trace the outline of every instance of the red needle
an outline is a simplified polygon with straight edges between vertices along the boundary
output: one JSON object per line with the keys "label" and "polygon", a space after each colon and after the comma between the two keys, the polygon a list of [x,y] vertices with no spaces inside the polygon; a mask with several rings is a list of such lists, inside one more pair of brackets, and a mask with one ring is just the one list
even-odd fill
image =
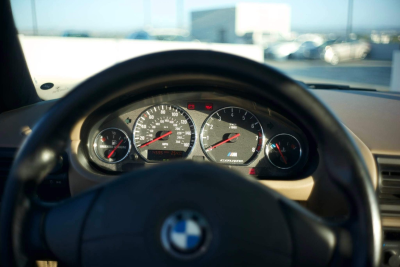
{"label": "red needle", "polygon": [[215,145],[207,149],[206,151],[209,151],[225,143],[226,143],[231,140],[240,136],[240,133],[237,134],[225,140],[220,142],[221,143],[218,143]]}
{"label": "red needle", "polygon": [[279,146],[277,142],[276,144],[275,144],[283,160],[286,165],[287,165],[287,162],[281,151]]}
{"label": "red needle", "polygon": [[173,133],[171,132],[173,131],[170,131],[166,133],[148,142],[144,144],[139,147],[140,148],[147,146],[154,142],[167,136]]}
{"label": "red needle", "polygon": [[114,153],[124,140],[122,139],[115,147],[109,154],[107,157],[109,159]]}

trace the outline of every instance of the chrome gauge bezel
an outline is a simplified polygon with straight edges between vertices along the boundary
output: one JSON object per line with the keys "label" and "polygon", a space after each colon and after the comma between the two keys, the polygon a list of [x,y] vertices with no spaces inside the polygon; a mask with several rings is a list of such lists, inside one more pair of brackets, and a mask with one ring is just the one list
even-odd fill
{"label": "chrome gauge bezel", "polygon": [[[260,121],[257,116],[256,116],[251,112],[248,109],[236,106],[226,106],[215,111],[208,116],[207,117],[204,121],[201,128],[200,133],[200,145],[203,152],[209,161],[219,164],[223,165],[238,166],[248,166],[254,162],[259,157],[260,153],[260,152],[264,150],[265,137],[262,125]],[[259,123],[263,140],[262,141],[260,150],[255,152],[257,154],[252,160],[245,164],[240,164],[220,163],[215,161],[211,158],[208,155],[204,147],[203,140],[203,135],[204,131],[203,131],[206,124],[210,117],[222,110],[226,109],[230,109],[228,108],[233,108],[245,110],[246,111],[256,118],[256,119]]]}
{"label": "chrome gauge bezel", "polygon": [[[297,165],[300,161],[302,158],[302,153],[303,153],[301,144],[299,140],[294,136],[290,134],[286,133],[281,133],[279,134],[278,134],[269,139],[266,145],[265,150],[265,155],[268,159],[268,160],[274,167],[285,170],[291,169]],[[273,139],[279,136],[283,136],[282,135],[290,136],[296,140],[300,148],[300,152],[298,160],[291,166],[287,168],[283,168],[276,165],[272,162],[269,156],[269,146]]]}
{"label": "chrome gauge bezel", "polygon": [[[126,132],[121,129],[112,127],[101,130],[98,134],[97,134],[95,138],[92,146],[96,155],[99,160],[105,163],[112,164],[116,164],[123,161],[126,157],[127,158],[131,151],[131,146],[132,148],[131,141],[128,134],[126,134]],[[104,160],[99,154],[97,150],[97,145],[95,146],[97,143],[98,139],[103,132],[107,130],[117,130],[123,133],[127,138],[129,146],[128,152],[126,154],[123,158],[117,161],[112,162]]]}
{"label": "chrome gauge bezel", "polygon": [[149,163],[162,163],[159,161],[155,161],[149,160],[141,154],[137,147],[135,139],[135,130],[140,118],[144,113],[150,109],[163,105],[171,106],[172,107],[185,113],[192,124],[193,125],[194,137],[193,145],[188,149],[190,149],[185,158],[181,158],[184,160],[188,158],[190,156],[194,149],[196,145],[197,141],[197,131],[196,126],[192,118],[188,112],[181,107],[173,104],[167,103],[162,103],[154,105],[145,108],[142,112],[141,111],[138,117],[137,117],[132,129],[132,135],[133,145],[135,152],[142,159],[146,162]]}

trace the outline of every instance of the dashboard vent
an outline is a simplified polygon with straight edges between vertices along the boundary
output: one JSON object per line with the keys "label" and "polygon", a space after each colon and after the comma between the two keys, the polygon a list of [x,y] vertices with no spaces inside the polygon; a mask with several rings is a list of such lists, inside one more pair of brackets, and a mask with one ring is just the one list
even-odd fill
{"label": "dashboard vent", "polygon": [[378,193],[380,204],[400,204],[400,158],[388,157],[378,157],[377,159],[379,176]]}
{"label": "dashboard vent", "polygon": [[0,148],[0,196],[3,193],[5,184],[7,178],[12,165],[15,154],[17,150],[18,149],[12,148]]}

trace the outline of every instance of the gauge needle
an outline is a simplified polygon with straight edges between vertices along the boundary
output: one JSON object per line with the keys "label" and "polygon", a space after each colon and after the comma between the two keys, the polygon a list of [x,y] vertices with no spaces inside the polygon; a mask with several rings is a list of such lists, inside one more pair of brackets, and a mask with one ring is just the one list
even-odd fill
{"label": "gauge needle", "polygon": [[275,144],[283,160],[286,165],[287,165],[287,162],[281,151],[279,146],[277,142],[276,144]]}
{"label": "gauge needle", "polygon": [[237,134],[227,139],[222,141],[211,147],[206,150],[207,151],[209,151],[221,145],[230,141],[231,140],[236,138],[240,136],[240,133]]}
{"label": "gauge needle", "polygon": [[109,159],[114,153],[117,149],[122,143],[124,140],[123,138],[115,147],[109,154],[107,157]]}
{"label": "gauge needle", "polygon": [[148,142],[144,144],[139,147],[140,148],[147,146],[154,142],[167,136],[173,133],[171,132],[173,131],[170,131],[166,133]]}

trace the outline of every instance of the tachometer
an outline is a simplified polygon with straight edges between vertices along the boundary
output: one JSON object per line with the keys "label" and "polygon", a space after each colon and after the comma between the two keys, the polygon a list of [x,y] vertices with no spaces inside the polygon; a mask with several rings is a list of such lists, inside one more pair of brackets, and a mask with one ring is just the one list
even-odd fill
{"label": "tachometer", "polygon": [[115,128],[109,128],[103,130],[97,135],[93,144],[94,149],[95,153],[100,160],[107,163],[117,163],[121,161],[127,157],[130,151],[131,147],[131,143],[129,138],[125,132],[119,129]]}
{"label": "tachometer", "polygon": [[141,157],[147,161],[166,161],[174,159],[186,158],[190,153],[195,143],[196,135],[194,123],[188,114],[182,108],[168,104],[164,104],[151,107],[143,112],[136,121],[133,131],[134,146]]}
{"label": "tachometer", "polygon": [[244,109],[236,107],[226,107],[215,112],[208,117],[204,123],[200,134],[202,148],[204,152],[210,160],[218,163],[236,165],[246,165],[252,162],[258,155],[262,147],[263,141],[263,129],[257,118],[250,112]]}

